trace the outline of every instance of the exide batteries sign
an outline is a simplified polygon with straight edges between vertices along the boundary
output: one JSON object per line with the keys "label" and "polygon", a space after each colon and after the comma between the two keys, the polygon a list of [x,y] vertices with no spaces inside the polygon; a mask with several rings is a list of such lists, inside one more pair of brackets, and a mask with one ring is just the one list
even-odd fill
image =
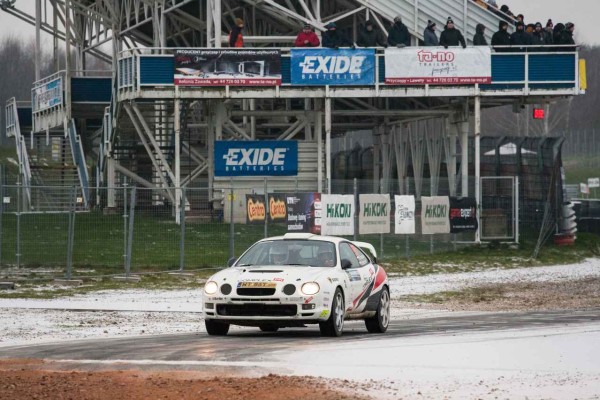
{"label": "exide batteries sign", "polygon": [[375,49],[340,49],[336,50],[328,49],[291,49],[291,85],[354,85],[373,85],[375,80]]}
{"label": "exide batteries sign", "polygon": [[216,141],[214,150],[215,176],[227,177],[236,176],[290,176],[297,175],[298,169],[298,145],[296,141]]}

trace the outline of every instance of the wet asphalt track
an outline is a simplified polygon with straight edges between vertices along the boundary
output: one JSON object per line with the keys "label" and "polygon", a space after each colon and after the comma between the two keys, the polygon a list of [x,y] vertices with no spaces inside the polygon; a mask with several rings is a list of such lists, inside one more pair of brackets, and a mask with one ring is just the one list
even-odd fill
{"label": "wet asphalt track", "polygon": [[383,335],[369,335],[361,321],[346,322],[344,335],[340,338],[321,338],[316,324],[303,328],[283,329],[276,333],[265,333],[253,328],[245,328],[241,330],[232,330],[227,337],[211,337],[205,333],[168,335],[71,341],[51,344],[19,346],[0,349],[0,358],[36,358],[52,360],[82,360],[104,362],[112,360],[149,360],[157,365],[168,362],[172,369],[179,362],[242,362],[260,359],[272,352],[282,350],[300,350],[304,347],[333,341],[351,344],[366,340],[371,340],[410,337],[428,335],[451,335],[463,333],[482,333],[506,330],[519,330],[524,331],[555,326],[561,327],[600,322],[600,309],[588,311],[536,312],[514,313],[494,313],[459,315],[413,319],[395,320],[391,322],[388,332]]}

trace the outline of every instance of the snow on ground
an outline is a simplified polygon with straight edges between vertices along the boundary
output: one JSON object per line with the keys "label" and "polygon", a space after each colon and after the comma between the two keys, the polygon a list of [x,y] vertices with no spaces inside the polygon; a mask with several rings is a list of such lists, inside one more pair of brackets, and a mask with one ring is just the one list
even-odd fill
{"label": "snow on ground", "polygon": [[[101,291],[48,300],[28,299],[0,299],[0,346],[5,346],[54,341],[67,339],[102,338],[121,336],[199,332],[203,327],[201,320],[201,288],[193,290],[125,290]],[[413,277],[397,277],[390,280],[392,298],[409,294],[423,294],[459,289],[493,283],[572,280],[600,276],[600,259],[590,259],[578,264],[571,265],[449,274],[443,274]],[[392,318],[399,319],[429,317],[446,314],[446,311],[397,309],[392,309]]]}

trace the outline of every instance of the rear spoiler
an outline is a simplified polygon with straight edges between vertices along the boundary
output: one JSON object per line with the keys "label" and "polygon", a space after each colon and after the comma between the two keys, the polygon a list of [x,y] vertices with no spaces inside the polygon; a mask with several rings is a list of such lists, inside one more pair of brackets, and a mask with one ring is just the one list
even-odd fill
{"label": "rear spoiler", "polygon": [[374,246],[369,243],[365,242],[353,241],[352,243],[364,250],[368,250],[368,252],[370,252],[372,256],[373,262],[377,263],[377,253],[374,247]]}

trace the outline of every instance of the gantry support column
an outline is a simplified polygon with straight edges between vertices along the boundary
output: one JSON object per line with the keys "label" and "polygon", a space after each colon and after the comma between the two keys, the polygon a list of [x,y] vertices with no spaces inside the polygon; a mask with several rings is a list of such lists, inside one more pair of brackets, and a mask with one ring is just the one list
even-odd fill
{"label": "gantry support column", "polygon": [[475,187],[476,209],[476,213],[478,224],[478,228],[475,235],[475,242],[480,244],[481,240],[480,211],[481,209],[480,177],[481,173],[480,168],[480,147],[481,125],[481,101],[479,96],[475,96],[474,113],[474,125],[475,147],[474,161],[475,165]]}
{"label": "gantry support column", "polygon": [[318,150],[317,160],[318,164],[317,169],[317,191],[322,194],[323,186],[323,114],[321,110],[321,102],[318,98],[315,101],[316,116],[315,114],[315,131],[317,143],[317,152]]}
{"label": "gantry support column", "polygon": [[461,143],[461,197],[468,197],[469,191],[469,167],[468,163],[469,139],[469,124],[468,120],[460,123]]}
{"label": "gantry support column", "polygon": [[181,223],[181,205],[182,201],[181,176],[181,161],[180,156],[181,148],[180,144],[181,130],[181,101],[179,97],[179,90],[178,86],[175,86],[174,113],[174,172],[175,178],[174,182],[175,190],[175,217],[177,225]]}
{"label": "gantry support column", "polygon": [[326,163],[327,194],[331,194],[331,184],[332,168],[331,145],[331,139],[332,119],[331,98],[325,98],[325,129],[326,137],[325,141]]}

